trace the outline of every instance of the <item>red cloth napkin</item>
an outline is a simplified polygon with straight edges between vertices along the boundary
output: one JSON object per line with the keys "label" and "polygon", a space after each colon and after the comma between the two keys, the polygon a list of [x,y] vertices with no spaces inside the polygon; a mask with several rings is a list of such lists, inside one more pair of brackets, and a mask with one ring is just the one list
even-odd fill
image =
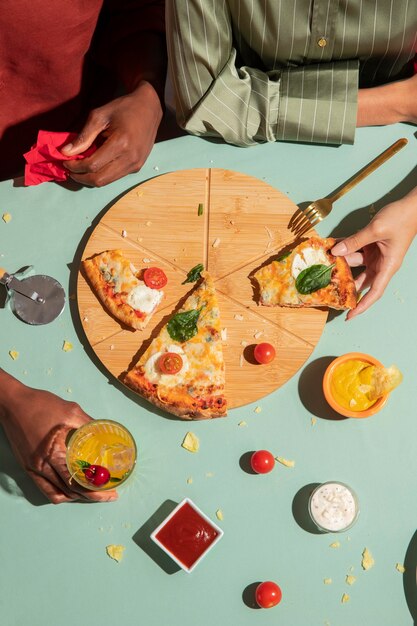
{"label": "red cloth napkin", "polygon": [[98,146],[93,145],[88,149],[84,153],[72,156],[68,156],[61,153],[60,149],[72,141],[77,137],[77,133],[40,131],[39,130],[36,144],[32,146],[31,150],[23,155],[26,161],[24,181],[26,186],[35,185],[49,181],[64,181],[68,179],[69,173],[62,163],[67,160],[75,160],[82,159],[94,153]]}

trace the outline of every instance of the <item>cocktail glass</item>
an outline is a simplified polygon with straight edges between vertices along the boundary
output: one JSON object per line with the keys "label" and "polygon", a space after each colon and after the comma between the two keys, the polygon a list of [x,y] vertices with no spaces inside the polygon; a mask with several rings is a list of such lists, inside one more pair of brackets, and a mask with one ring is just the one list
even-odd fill
{"label": "cocktail glass", "polygon": [[90,422],[77,429],[71,436],[67,446],[67,453],[66,458],[67,466],[72,478],[87,489],[94,490],[114,489],[124,483],[132,473],[136,462],[137,450],[135,442],[130,432],[120,423],[110,420],[98,419]]}

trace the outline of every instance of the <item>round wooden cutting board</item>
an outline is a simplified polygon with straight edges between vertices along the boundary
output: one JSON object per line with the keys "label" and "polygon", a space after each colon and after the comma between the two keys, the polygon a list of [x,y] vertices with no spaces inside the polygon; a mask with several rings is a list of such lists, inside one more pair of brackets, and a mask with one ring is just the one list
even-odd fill
{"label": "round wooden cutting board", "polygon": [[[327,317],[327,312],[320,310],[263,307],[257,304],[255,287],[251,279],[252,273],[293,242],[294,236],[288,229],[289,220],[297,208],[284,194],[260,180],[237,172],[219,169],[190,169],[159,176],[141,184],[127,193],[106,212],[88,240],[82,259],[109,249],[121,249],[137,268],[157,266],[164,270],[168,279],[163,303],[144,331],[134,331],[125,327],[105,311],[80,271],[78,281],[78,304],[81,321],[89,343],[100,360],[113,376],[119,379],[136,361],[162,324],[166,323],[184,297],[192,290],[193,284],[180,285],[190,268],[202,262],[215,280],[225,338],[223,345],[226,368],[226,392],[230,409],[255,402],[287,382],[306,361],[321,336]],[[253,345],[263,341],[273,344],[278,355],[270,365],[256,365],[251,357]]]}

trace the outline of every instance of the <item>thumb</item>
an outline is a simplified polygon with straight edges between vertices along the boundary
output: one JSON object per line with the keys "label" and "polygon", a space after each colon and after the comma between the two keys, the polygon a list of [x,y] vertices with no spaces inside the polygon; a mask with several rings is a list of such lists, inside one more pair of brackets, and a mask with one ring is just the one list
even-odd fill
{"label": "thumb", "polygon": [[86,151],[93,143],[99,134],[106,128],[107,124],[105,120],[100,116],[91,114],[88,119],[84,127],[72,142],[64,146],[61,150],[62,153],[68,156],[77,155]]}
{"label": "thumb", "polygon": [[339,242],[331,249],[331,253],[335,256],[344,256],[355,252],[361,249],[365,246],[376,241],[375,236],[372,232],[369,226],[367,226],[354,235],[351,236]]}

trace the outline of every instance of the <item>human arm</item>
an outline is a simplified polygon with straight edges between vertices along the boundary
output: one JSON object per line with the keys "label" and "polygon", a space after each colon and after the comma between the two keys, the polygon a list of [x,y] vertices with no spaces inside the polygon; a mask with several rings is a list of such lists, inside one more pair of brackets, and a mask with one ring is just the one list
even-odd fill
{"label": "human arm", "polygon": [[[189,132],[198,135],[220,137],[232,144],[247,146],[266,141],[283,140],[330,143],[353,143],[356,121],[356,105],[359,63],[355,60],[317,63],[296,67],[294,62],[283,69],[263,70],[261,61],[256,64],[256,54],[252,51],[253,63],[244,65],[238,60],[237,41],[243,46],[242,40],[249,39],[249,25],[239,41],[239,34],[232,33],[232,20],[227,2],[212,0],[208,2],[172,0],[167,2],[167,36],[169,61],[176,101],[178,123]],[[266,57],[274,58],[277,34],[272,39],[269,30],[265,38],[260,25],[257,32],[253,29],[253,48],[263,49]],[[285,30],[291,32],[287,17],[278,36],[285,36]],[[304,25],[300,25],[300,45],[304,49]],[[263,41],[255,41],[256,36]]]}
{"label": "human arm", "polygon": [[113,490],[97,492],[84,489],[71,479],[66,464],[66,439],[70,431],[92,420],[76,403],[68,402],[49,392],[30,388],[0,369],[0,423],[9,441],[16,458],[44,495],[54,504],[76,500],[95,501],[102,502],[116,499],[118,494]]}
{"label": "human arm", "polygon": [[105,66],[115,73],[124,86],[126,94],[92,111],[75,141],[62,150],[68,156],[82,153],[98,139],[99,147],[93,155],[81,160],[70,160],[65,163],[71,177],[78,182],[91,186],[103,186],[127,174],[138,171],[144,164],[153,146],[164,109],[164,91],[166,72],[166,49],[164,29],[164,0],[108,0],[104,8],[96,45],[99,50],[98,56]]}
{"label": "human arm", "polygon": [[386,125],[401,122],[409,122],[417,124],[417,73],[410,78],[386,84],[381,86],[359,90],[358,101],[358,108],[357,127],[364,126]]}
{"label": "human arm", "polygon": [[417,187],[401,199],[389,204],[379,211],[367,226],[354,235],[338,242],[331,252],[336,256],[344,256],[351,267],[365,266],[355,281],[358,292],[370,288],[361,299],[356,308],[348,312],[347,319],[351,319],[366,310],[380,298],[395,272],[400,268],[407,251],[417,233]]}

